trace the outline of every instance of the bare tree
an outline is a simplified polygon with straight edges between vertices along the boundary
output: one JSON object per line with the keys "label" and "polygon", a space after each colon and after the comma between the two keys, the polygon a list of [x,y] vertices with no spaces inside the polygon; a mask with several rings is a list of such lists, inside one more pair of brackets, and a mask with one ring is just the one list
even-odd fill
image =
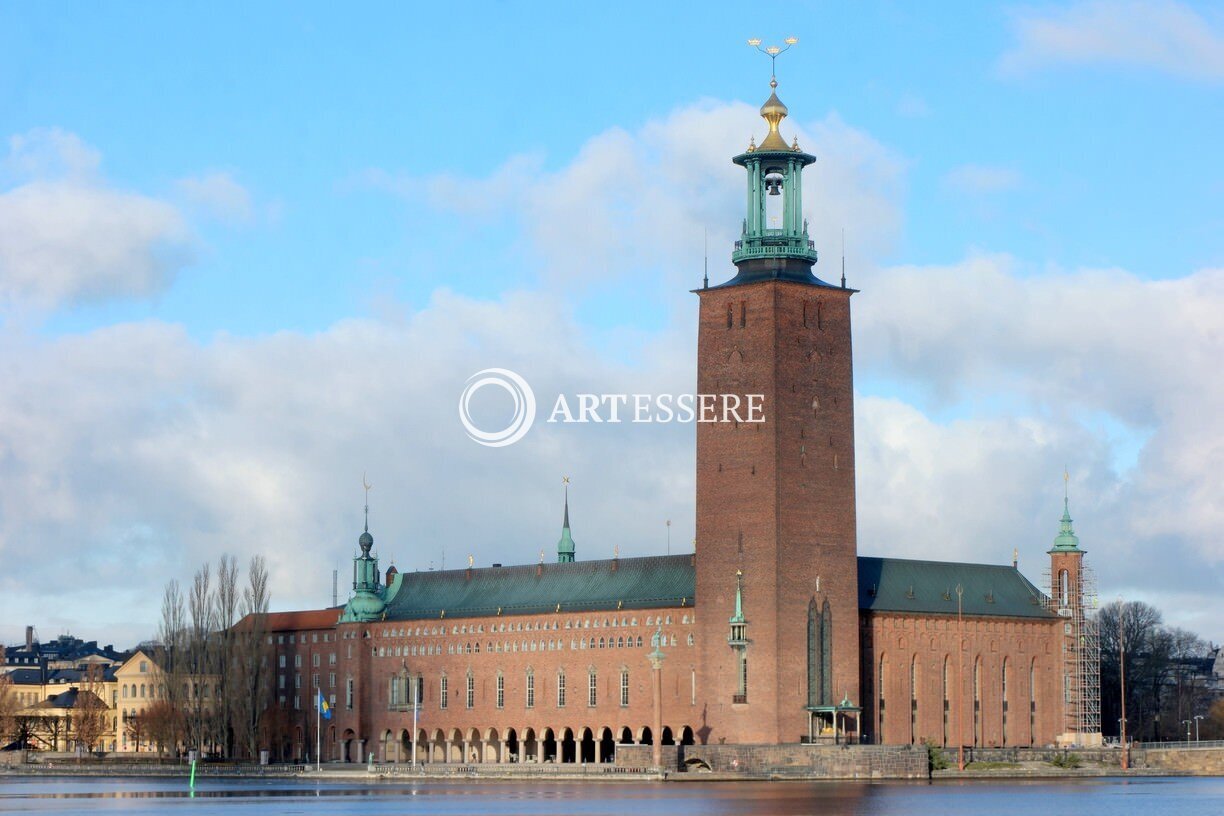
{"label": "bare tree", "polygon": [[15,737],[16,723],[16,716],[20,707],[9,676],[3,669],[5,659],[4,650],[0,646],[0,749]]}
{"label": "bare tree", "polygon": [[239,575],[236,559],[231,555],[223,555],[218,563],[217,576],[217,585],[214,597],[215,638],[216,672],[214,686],[214,711],[221,748],[226,757],[232,757],[235,737],[233,722],[233,713],[237,688],[234,681],[238,656],[235,649],[233,629],[238,617],[240,600]]}
{"label": "bare tree", "polygon": [[91,664],[85,670],[76,697],[72,712],[72,723],[78,745],[88,752],[94,751],[106,730],[108,707],[102,697],[104,693],[104,669],[101,665]]}
{"label": "bare tree", "polygon": [[257,758],[263,731],[261,727],[271,687],[270,647],[267,642],[266,619],[270,603],[266,563],[261,556],[253,556],[248,567],[247,584],[242,593],[241,611],[244,618],[233,628],[232,650],[234,657],[230,686],[233,691],[232,720],[236,740],[249,758]]}
{"label": "bare tree", "polygon": [[[178,729],[171,737],[167,736],[167,747],[176,748],[185,737],[183,730],[183,714],[188,707],[190,674],[189,670],[188,633],[185,602],[178,580],[172,580],[167,584],[163,597],[161,622],[159,628],[160,651],[154,658],[154,662],[159,664],[161,679],[166,690],[161,699],[178,714],[172,720],[178,724]],[[142,726],[138,722],[135,727],[139,730]]]}
{"label": "bare tree", "polygon": [[215,676],[214,665],[215,652],[212,636],[215,629],[215,605],[212,587],[210,566],[206,562],[195,573],[188,597],[189,624],[187,641],[188,671],[188,697],[185,708],[188,742],[204,755],[215,742],[215,723],[212,717],[212,690],[209,684]]}
{"label": "bare tree", "polygon": [[145,708],[140,717],[134,717],[131,727],[135,729],[137,736],[143,735],[144,740],[156,744],[159,755],[165,756],[167,750],[176,747],[183,732],[183,713],[165,700],[160,700]]}

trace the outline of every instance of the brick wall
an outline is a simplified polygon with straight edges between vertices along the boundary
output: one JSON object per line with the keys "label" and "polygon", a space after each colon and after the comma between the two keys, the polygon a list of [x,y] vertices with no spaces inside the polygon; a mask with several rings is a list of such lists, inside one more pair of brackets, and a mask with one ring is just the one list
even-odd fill
{"label": "brick wall", "polygon": [[[915,744],[927,739],[939,745],[956,745],[960,736],[965,744],[986,747],[1052,745],[1063,724],[1059,678],[1060,656],[1055,652],[1061,641],[1061,620],[965,617],[960,630],[955,616],[872,613],[863,615],[864,731],[871,742],[889,744]],[[1006,665],[1007,728],[1004,723],[1004,670]],[[944,699],[948,702],[947,725],[944,718]],[[917,703],[911,726],[911,710],[914,699]],[[880,709],[881,695],[885,704],[882,719]],[[957,648],[958,636],[963,633],[963,643]]]}

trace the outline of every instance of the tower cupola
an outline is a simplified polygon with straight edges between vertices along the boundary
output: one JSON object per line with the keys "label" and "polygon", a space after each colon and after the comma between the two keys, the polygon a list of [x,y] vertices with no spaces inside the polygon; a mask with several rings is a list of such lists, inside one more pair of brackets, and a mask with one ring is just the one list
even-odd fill
{"label": "tower cupola", "polygon": [[[803,151],[794,137],[788,145],[780,126],[790,111],[778,96],[776,74],[771,73],[771,94],[759,110],[769,129],[759,145],[752,139],[745,152],[733,158],[734,163],[743,167],[747,174],[747,211],[743,221],[740,239],[735,242],[732,259],[739,272],[730,284],[744,283],[764,279],[780,279],[819,284],[811,270],[818,257],[803,214],[802,169],[815,162],[816,157]],[[761,48],[759,39],[748,41],[773,59],[798,41],[790,37],[784,47]]]}
{"label": "tower cupola", "polygon": [[385,597],[385,589],[381,582],[377,556],[372,553],[375,538],[369,533],[368,516],[368,491],[371,487],[363,481],[366,490],[365,521],[363,532],[358,539],[359,554],[353,558],[353,573],[352,594],[341,615],[341,621],[372,621],[380,618],[386,608]]}

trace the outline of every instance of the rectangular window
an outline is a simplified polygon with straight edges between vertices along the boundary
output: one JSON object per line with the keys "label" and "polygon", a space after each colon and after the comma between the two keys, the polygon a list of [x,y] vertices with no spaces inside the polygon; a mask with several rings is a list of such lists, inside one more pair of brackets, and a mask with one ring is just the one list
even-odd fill
{"label": "rectangular window", "polygon": [[300,696],[296,695],[294,697],[294,702],[293,706],[295,710],[300,710]]}
{"label": "rectangular window", "polygon": [[320,666],[320,660],[321,656],[317,653],[312,655],[312,666],[316,668]]}
{"label": "rectangular window", "polygon": [[530,709],[534,707],[535,699],[535,692],[534,675],[532,672],[528,672],[526,676],[526,707]]}
{"label": "rectangular window", "polygon": [[329,665],[336,665],[337,659],[334,652],[329,655]]}
{"label": "rectangular window", "polygon": [[566,678],[564,672],[558,673],[557,686],[557,704],[558,708],[564,708],[566,705]]}
{"label": "rectangular window", "polygon": [[282,653],[278,658],[278,662],[279,668],[286,668],[286,656]]}
{"label": "rectangular window", "polygon": [[597,706],[597,673],[594,671],[590,671],[589,674],[588,697],[588,706],[593,707]]}
{"label": "rectangular window", "polygon": [[282,675],[278,675],[278,689],[284,689],[286,685],[285,680],[285,675],[281,674]]}
{"label": "rectangular window", "polygon": [[629,693],[630,689],[629,678],[629,674],[628,670],[622,670],[621,674],[620,703],[622,707],[629,707]]}
{"label": "rectangular window", "polygon": [[295,673],[294,678],[294,689],[301,689],[301,673]]}
{"label": "rectangular window", "polygon": [[471,710],[474,706],[474,677],[472,674],[468,674],[466,680],[466,707]]}
{"label": "rectangular window", "polygon": [[504,678],[500,673],[496,679],[496,707],[500,709],[504,708],[504,693],[505,689],[504,684]]}
{"label": "rectangular window", "polygon": [[329,687],[333,689],[336,685],[336,674],[333,672],[329,674]]}
{"label": "rectangular window", "polygon": [[346,678],[346,709],[352,710],[353,706],[354,690],[354,682],[352,678]]}
{"label": "rectangular window", "polygon": [[294,657],[294,668],[300,668],[302,664],[301,655],[297,653]]}
{"label": "rectangular window", "polygon": [[312,688],[319,688],[320,675],[317,672],[312,675]]}
{"label": "rectangular window", "polygon": [[440,696],[439,700],[441,709],[443,710],[447,709],[448,703],[448,679],[444,674],[440,680]]}

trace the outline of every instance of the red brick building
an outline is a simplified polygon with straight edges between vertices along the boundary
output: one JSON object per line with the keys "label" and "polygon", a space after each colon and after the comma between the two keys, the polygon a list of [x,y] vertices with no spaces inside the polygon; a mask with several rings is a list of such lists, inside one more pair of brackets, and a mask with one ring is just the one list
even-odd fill
{"label": "red brick building", "polygon": [[[1083,614],[1082,551],[1059,535],[1051,569],[1064,590],[1045,595],[1012,567],[860,557],[857,550],[850,288],[812,275],[817,255],[802,215],[802,169],[816,160],[778,131],[787,110],[774,93],[761,109],[770,132],[733,160],[746,170],[748,211],[732,257],[738,273],[728,282],[699,289],[698,393],[756,399],[761,411],[728,412],[697,424],[697,542],[695,555],[578,561],[566,506],[557,563],[381,575],[368,530],[360,536],[351,597],[344,608],[268,617],[277,659],[276,704],[298,723],[292,739],[276,751],[301,757],[314,751],[314,695],[321,691],[334,711],[322,734],[324,760],[405,762],[610,761],[622,744],[768,744],[849,740],[891,744],[1014,746],[1091,740],[1083,678],[1067,676],[1085,662],[1079,626],[1090,626]],[[651,650],[663,653],[656,713]]]}

